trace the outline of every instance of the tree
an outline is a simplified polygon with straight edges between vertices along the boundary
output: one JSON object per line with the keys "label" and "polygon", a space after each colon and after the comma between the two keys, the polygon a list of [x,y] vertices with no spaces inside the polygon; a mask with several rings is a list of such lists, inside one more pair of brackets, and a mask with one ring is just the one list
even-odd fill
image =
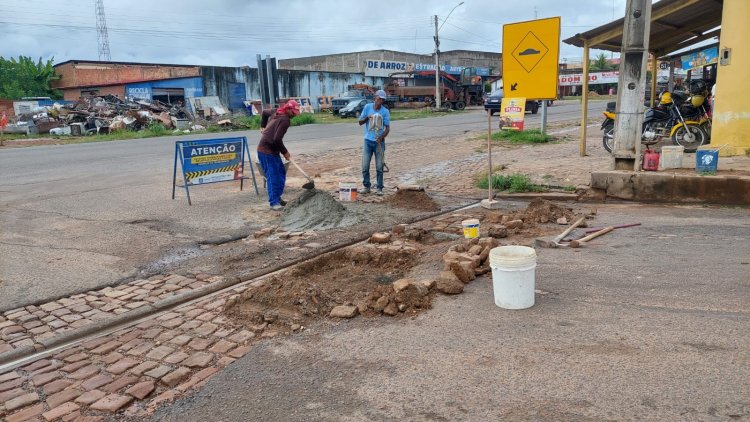
{"label": "tree", "polygon": [[0,98],[11,99],[20,99],[23,97],[32,97],[36,96],[49,97],[57,99],[63,98],[61,92],[52,88],[50,82],[59,78],[55,73],[53,66],[54,58],[48,60],[44,63],[41,58],[35,63],[31,57],[19,56],[18,60],[11,58],[8,60],[0,56]]}
{"label": "tree", "polygon": [[605,53],[601,53],[590,63],[590,71],[603,71],[610,70],[611,67]]}

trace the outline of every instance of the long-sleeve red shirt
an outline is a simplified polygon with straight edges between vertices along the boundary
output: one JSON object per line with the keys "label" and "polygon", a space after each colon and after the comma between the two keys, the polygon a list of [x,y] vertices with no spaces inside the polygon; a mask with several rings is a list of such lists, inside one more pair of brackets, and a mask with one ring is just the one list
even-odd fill
{"label": "long-sleeve red shirt", "polygon": [[267,154],[285,154],[288,152],[283,142],[283,138],[290,125],[290,119],[288,115],[284,114],[276,114],[269,123],[261,137],[257,150]]}

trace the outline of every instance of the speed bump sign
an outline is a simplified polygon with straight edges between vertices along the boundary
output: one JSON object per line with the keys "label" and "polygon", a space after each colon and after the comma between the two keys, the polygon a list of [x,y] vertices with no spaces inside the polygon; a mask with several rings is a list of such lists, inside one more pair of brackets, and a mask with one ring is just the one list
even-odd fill
{"label": "speed bump sign", "polygon": [[549,18],[503,25],[503,41],[502,52],[503,82],[505,95],[509,97],[525,97],[531,99],[555,99],[557,95],[558,72],[560,36],[560,17]]}

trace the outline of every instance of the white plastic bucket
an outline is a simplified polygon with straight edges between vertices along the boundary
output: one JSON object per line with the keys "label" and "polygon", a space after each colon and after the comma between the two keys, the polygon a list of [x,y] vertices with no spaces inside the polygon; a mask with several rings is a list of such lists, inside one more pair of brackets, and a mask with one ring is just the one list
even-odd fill
{"label": "white plastic bucket", "polygon": [[535,304],[535,280],[536,252],[532,247],[515,246],[502,246],[491,249],[489,257],[492,273],[494,298],[496,306],[507,309],[527,309]]}
{"label": "white plastic bucket", "polygon": [[477,219],[468,219],[462,221],[463,231],[465,239],[470,239],[475,238],[479,236],[479,231],[480,221]]}
{"label": "white plastic bucket", "polygon": [[660,167],[663,169],[671,169],[682,168],[683,157],[684,155],[684,147],[680,146],[662,146],[661,151]]}
{"label": "white plastic bucket", "polygon": [[357,182],[339,182],[339,197],[340,201],[347,202],[356,201],[358,192],[357,189]]}

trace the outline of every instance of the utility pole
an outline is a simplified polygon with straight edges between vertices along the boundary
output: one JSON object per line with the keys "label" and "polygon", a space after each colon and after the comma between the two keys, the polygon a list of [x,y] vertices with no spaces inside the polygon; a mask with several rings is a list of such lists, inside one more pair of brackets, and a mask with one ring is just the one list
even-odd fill
{"label": "utility pole", "polygon": [[619,75],[613,158],[613,170],[632,170],[636,171],[640,169],[642,125],[643,119],[643,107],[641,100],[645,96],[646,73],[650,30],[651,0],[627,0],[624,20],[623,37]]}
{"label": "utility pole", "polygon": [[440,73],[439,64],[439,55],[438,20],[438,16],[436,15],[434,16],[435,30],[435,34],[434,38],[435,44],[435,96],[436,106],[438,110],[441,109],[441,99],[440,84],[440,80],[439,71]]}
{"label": "utility pole", "polygon": [[104,60],[111,61],[110,49],[108,39],[108,33],[103,3],[103,0],[95,0],[96,23],[98,47],[98,56],[100,61]]}

